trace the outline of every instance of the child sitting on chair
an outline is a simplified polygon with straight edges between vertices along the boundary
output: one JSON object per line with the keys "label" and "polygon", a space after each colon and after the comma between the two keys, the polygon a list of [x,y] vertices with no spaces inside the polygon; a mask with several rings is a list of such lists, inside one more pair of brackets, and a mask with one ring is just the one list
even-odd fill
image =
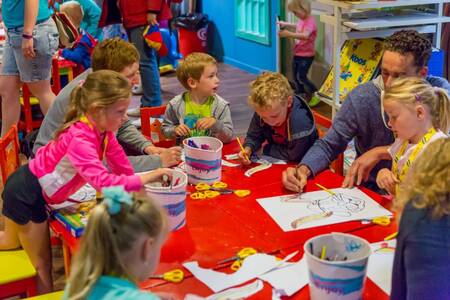
{"label": "child sitting on chair", "polygon": [[187,91],[177,96],[170,101],[167,106],[162,127],[162,132],[166,137],[171,138],[177,137],[180,141],[182,137],[196,136],[213,136],[225,143],[229,142],[233,136],[233,127],[229,103],[216,94],[219,86],[219,79],[217,75],[217,63],[215,59],[209,55],[204,53],[192,53],[185,58],[180,64],[177,69],[177,78]]}
{"label": "child sitting on chair", "polygon": [[297,163],[301,160],[304,155],[318,137],[318,135],[312,113],[307,104],[300,98],[295,95],[288,81],[282,74],[271,72],[264,72],[255,79],[251,84],[251,90],[248,99],[249,105],[253,107],[255,112],[248,129],[246,138],[243,147],[245,149],[238,154],[242,164],[251,164],[250,159],[251,155],[259,151],[263,144],[267,142],[263,148],[263,154],[276,158]]}
{"label": "child sitting on chair", "polygon": [[73,262],[70,276],[65,291],[64,299],[140,299],[155,300],[160,298],[153,294],[139,290],[137,284],[146,279],[154,272],[159,262],[160,249],[166,238],[168,231],[167,221],[164,213],[152,200],[145,197],[128,194],[121,186],[116,186],[102,189],[104,199],[102,203],[94,208],[91,212],[86,229],[82,237],[81,246],[76,255]]}
{"label": "child sitting on chair", "polygon": [[[91,55],[94,48],[97,43],[97,41],[86,31],[81,34],[78,37],[71,48],[62,49],[60,52],[61,56],[66,59],[74,62],[83,66],[84,69],[87,69],[91,67]],[[81,5],[77,2],[73,1],[69,1],[64,3],[60,7],[60,12],[65,13],[75,27],[79,30],[83,17],[83,11]]]}

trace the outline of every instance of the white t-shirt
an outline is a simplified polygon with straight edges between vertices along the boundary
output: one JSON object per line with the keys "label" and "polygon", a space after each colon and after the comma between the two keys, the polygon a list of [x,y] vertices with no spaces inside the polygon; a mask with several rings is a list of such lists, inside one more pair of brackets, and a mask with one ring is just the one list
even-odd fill
{"label": "white t-shirt", "polygon": [[[404,165],[405,164],[417,145],[418,144],[408,144],[404,153],[399,159],[398,164],[398,170],[402,170]],[[438,130],[422,148],[417,155],[416,159],[424,150],[430,143],[438,139],[443,138],[448,138],[448,135],[439,130]],[[393,159],[403,144],[404,140],[398,139],[396,139],[392,145],[388,148],[388,151]]]}

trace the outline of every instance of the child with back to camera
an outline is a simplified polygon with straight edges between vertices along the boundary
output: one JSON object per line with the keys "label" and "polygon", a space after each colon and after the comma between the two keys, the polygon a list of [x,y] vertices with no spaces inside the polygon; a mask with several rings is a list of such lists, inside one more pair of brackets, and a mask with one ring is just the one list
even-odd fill
{"label": "child with back to camera", "polygon": [[219,86],[219,79],[217,73],[217,63],[215,59],[209,55],[204,53],[191,53],[180,64],[177,68],[177,77],[180,83],[188,90],[170,100],[167,106],[162,127],[163,134],[167,137],[180,139],[191,136],[203,136],[207,135],[215,137],[225,143],[230,142],[233,136],[233,126],[229,103],[216,94]]}
{"label": "child with back to camera", "polygon": [[[127,118],[126,113],[131,98],[131,88],[128,80],[118,72],[102,70],[89,74],[84,82],[74,89],[71,95],[71,106],[66,116],[64,124],[55,134],[55,138],[36,152],[35,158],[12,174],[7,180],[3,193],[3,214],[5,218],[5,231],[0,232],[0,250],[23,247],[37,271],[38,292],[42,293],[52,291],[50,242],[45,203],[54,204],[61,203],[85,184],[89,182],[98,192],[104,187],[122,185],[126,191],[138,191],[146,183],[157,180],[161,181],[164,175],[171,177],[171,169],[160,169],[141,175],[135,175],[131,166],[122,148],[115,137],[115,132]],[[101,163],[105,159],[111,172]]]}
{"label": "child with back to camera", "polygon": [[160,249],[168,233],[168,226],[166,218],[160,207],[156,206],[152,200],[142,196],[132,195],[124,191],[122,187],[103,188],[104,201],[91,211],[86,229],[82,237],[81,245],[72,264],[72,268],[63,299],[93,299],[97,300],[108,299],[130,299],[151,300],[160,299],[156,295],[139,290],[137,284],[146,279],[154,272],[159,262]]}
{"label": "child with back to camera", "polygon": [[395,193],[396,186],[403,180],[413,162],[420,154],[430,142],[440,138],[446,137],[450,127],[450,99],[447,94],[446,90],[436,87],[432,87],[428,82],[421,78],[411,77],[406,77],[395,80],[390,87],[386,88],[384,95],[382,95],[383,107],[389,118],[388,124],[397,138],[392,145],[383,148],[386,148],[383,159],[392,159],[392,170],[386,168],[382,169],[378,172],[376,181],[379,187],[386,190],[391,194]]}

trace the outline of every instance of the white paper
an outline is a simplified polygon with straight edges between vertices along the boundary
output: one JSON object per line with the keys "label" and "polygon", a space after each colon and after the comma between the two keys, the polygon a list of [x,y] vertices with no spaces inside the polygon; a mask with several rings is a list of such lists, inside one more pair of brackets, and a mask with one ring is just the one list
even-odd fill
{"label": "white paper", "polygon": [[[388,295],[390,295],[391,289],[392,272],[394,257],[395,250],[391,248],[396,248],[396,240],[391,240],[371,244],[372,252],[369,258],[367,273],[367,276],[379,287]],[[389,248],[385,249],[386,243]]]}
{"label": "white paper", "polygon": [[244,299],[250,296],[255,294],[263,289],[264,284],[261,280],[257,280],[249,284],[234,288],[231,288],[221,292],[213,294],[207,297],[202,297],[192,294],[187,294],[184,299],[185,300],[237,300]]}
{"label": "white paper", "polygon": [[275,158],[267,155],[263,155],[255,162],[263,164],[264,163],[278,164],[283,165],[287,164],[287,161],[281,159]]}
{"label": "white paper", "polygon": [[87,184],[83,185],[79,190],[69,197],[69,199],[75,200],[73,201],[65,201],[59,204],[48,205],[54,210],[55,210],[76,205],[83,202],[94,200],[96,197],[96,191],[91,185]]}
{"label": "white paper", "polygon": [[202,268],[198,265],[198,261],[185,263],[182,265],[189,270],[195,277],[206,285],[216,293],[225,289],[241,284],[257,277],[277,267],[297,254],[298,251],[288,255],[283,261],[278,261],[275,256],[259,253],[250,256],[245,259],[240,269],[234,273],[230,274],[223,273],[208,269]]}
{"label": "white paper", "polygon": [[259,278],[269,283],[276,290],[278,295],[290,296],[298,291],[308,284],[309,280],[306,262],[306,259],[302,259],[295,263],[285,263],[285,265],[281,266],[276,269],[262,275]]}
{"label": "white paper", "polygon": [[222,159],[222,164],[223,166],[232,167],[236,167],[241,165],[238,163],[232,163],[226,160]]}
{"label": "white paper", "polygon": [[[295,195],[279,196],[267,198],[257,199],[258,202],[264,209],[285,232],[301,229],[333,224],[356,220],[367,219],[371,219],[382,216],[392,216],[392,213],[380,205],[363,192],[357,188],[349,189],[338,188],[330,190],[336,194],[332,195],[325,191],[319,191],[304,193],[299,196]],[[331,216],[315,220],[301,224],[295,228],[290,225],[293,221],[303,217],[320,214],[326,212],[333,212]]]}

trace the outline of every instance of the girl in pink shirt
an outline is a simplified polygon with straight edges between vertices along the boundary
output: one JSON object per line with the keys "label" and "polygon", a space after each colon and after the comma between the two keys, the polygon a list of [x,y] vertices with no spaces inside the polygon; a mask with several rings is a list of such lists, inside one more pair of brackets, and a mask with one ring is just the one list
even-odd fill
{"label": "girl in pink shirt", "polygon": [[[84,83],[74,89],[71,95],[71,106],[66,116],[65,123],[55,134],[55,139],[39,149],[34,159],[20,168],[8,178],[3,193],[3,214],[5,218],[5,231],[0,232],[0,250],[13,249],[23,247],[37,271],[38,294],[52,291],[51,265],[51,257],[47,216],[45,205],[61,203],[85,184],[89,183],[98,191],[107,186],[123,186],[126,191],[138,191],[146,183],[157,180],[161,181],[164,175],[171,177],[171,169],[159,169],[143,175],[134,175],[133,170],[123,150],[116,140],[115,133],[126,119],[126,112],[130,101],[131,91],[129,81],[122,75],[114,71],[102,70],[90,74]],[[102,164],[103,159],[107,162],[110,171]]]}
{"label": "girl in pink shirt", "polygon": [[293,77],[295,84],[296,94],[307,94],[309,99],[318,90],[315,86],[307,77],[308,72],[314,59],[315,51],[315,42],[317,35],[317,26],[315,20],[311,15],[311,5],[309,0],[291,0],[288,5],[288,9],[298,18],[297,24],[293,24],[284,22],[279,22],[279,25],[295,29],[295,33],[288,30],[279,30],[279,36],[283,38],[291,38],[295,39],[293,66]]}

